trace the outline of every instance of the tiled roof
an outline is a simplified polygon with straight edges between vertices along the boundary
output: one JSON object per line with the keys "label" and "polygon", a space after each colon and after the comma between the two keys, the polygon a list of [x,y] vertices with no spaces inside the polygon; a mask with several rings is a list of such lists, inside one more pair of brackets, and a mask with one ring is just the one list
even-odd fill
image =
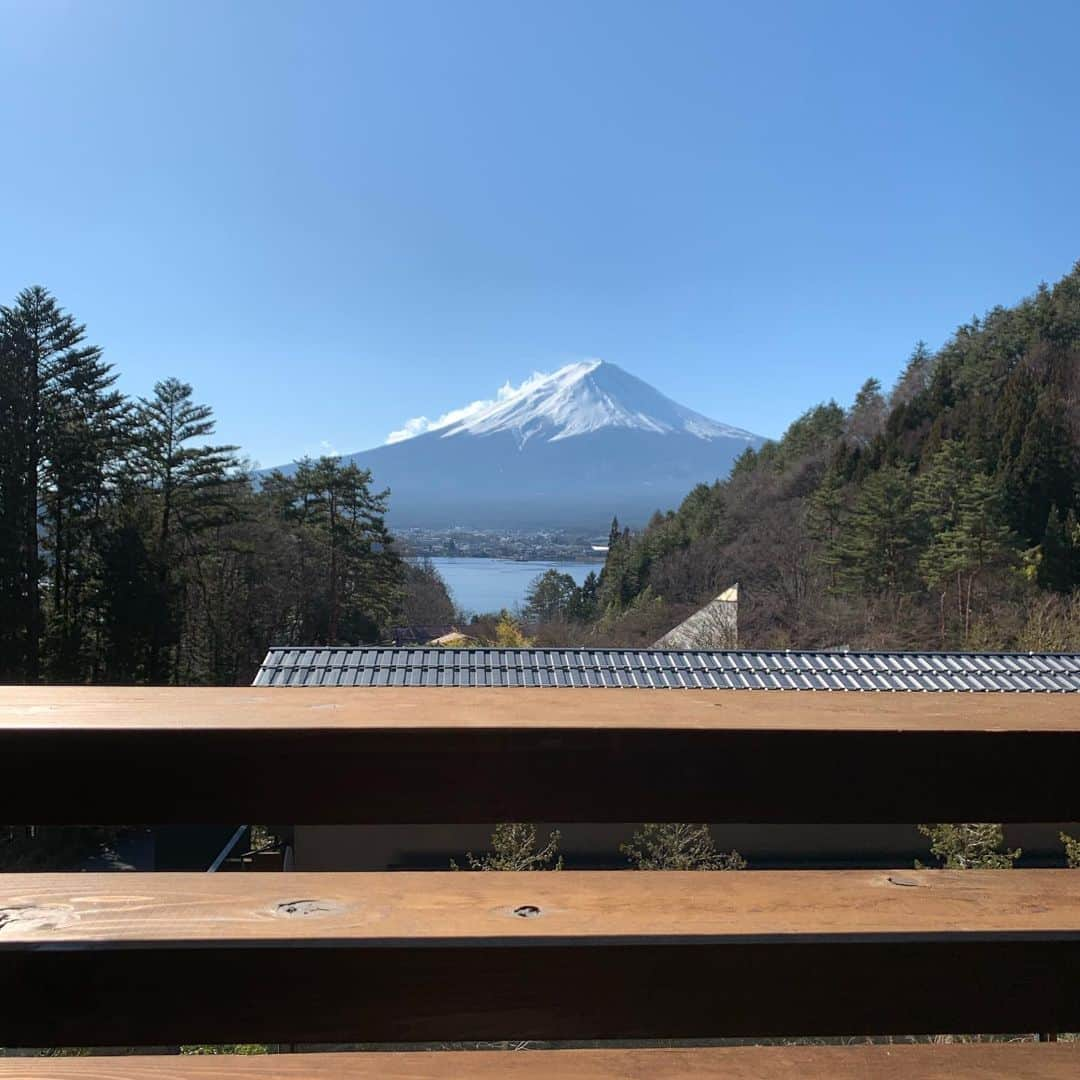
{"label": "tiled roof", "polygon": [[456,686],[479,687],[604,687],[657,689],[756,689],[853,691],[1080,692],[1080,654],[943,653],[707,651],[591,649],[449,649],[368,647],[326,648],[279,647],[270,649],[254,681],[255,686]]}

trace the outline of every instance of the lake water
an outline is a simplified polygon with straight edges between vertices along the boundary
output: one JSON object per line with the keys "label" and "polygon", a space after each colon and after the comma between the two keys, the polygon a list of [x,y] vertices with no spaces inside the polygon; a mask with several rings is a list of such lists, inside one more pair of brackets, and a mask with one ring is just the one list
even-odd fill
{"label": "lake water", "polygon": [[580,585],[591,570],[599,573],[602,564],[533,561],[523,562],[493,558],[433,557],[431,561],[450,588],[455,604],[469,613],[497,612],[503,608],[511,609],[524,602],[526,591],[535,577],[551,569],[570,575]]}

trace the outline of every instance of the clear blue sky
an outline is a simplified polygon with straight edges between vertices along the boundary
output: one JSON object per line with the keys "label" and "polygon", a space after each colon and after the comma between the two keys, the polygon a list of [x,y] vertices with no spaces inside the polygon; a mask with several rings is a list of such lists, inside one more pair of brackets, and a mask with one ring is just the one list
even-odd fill
{"label": "clear blue sky", "polygon": [[590,356],[614,361],[700,412],[773,436],[818,399],[848,400],[869,374],[890,384],[918,337],[937,347],[960,321],[1062,275],[1080,255],[1080,3],[720,3],[531,0],[341,3],[0,0],[0,98],[5,104],[0,169],[0,301],[30,282],[44,284],[87,325],[134,395],[167,374],[185,378],[217,410],[220,434],[268,465],[328,446],[347,452],[377,444],[411,415],[437,415],[531,373]]}

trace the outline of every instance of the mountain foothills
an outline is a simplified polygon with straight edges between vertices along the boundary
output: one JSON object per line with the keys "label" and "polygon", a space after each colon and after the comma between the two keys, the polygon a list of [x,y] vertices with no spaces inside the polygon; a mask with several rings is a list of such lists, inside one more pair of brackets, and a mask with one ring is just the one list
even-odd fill
{"label": "mountain foothills", "polygon": [[740,635],[744,644],[758,646],[1080,650],[1080,262],[1055,287],[1040,286],[1033,297],[961,326],[937,354],[918,344],[896,385],[885,395],[876,379],[867,380],[848,410],[832,402],[813,408],[795,421],[780,440],[743,452],[729,479],[693,488],[676,511],[658,515],[638,534],[614,527],[597,599],[600,639],[651,642],[678,617],[735,580],[740,582]]}
{"label": "mountain foothills", "polygon": [[[128,400],[116,390],[116,376],[80,325],[43,288],[26,289],[0,315],[0,681],[244,683],[271,642],[348,643],[384,640],[394,625],[440,625],[456,620],[452,600],[432,567],[404,560],[386,519],[401,498],[405,521],[427,499],[448,516],[505,514],[506,503],[475,494],[514,485],[538,523],[572,520],[589,504],[616,512],[604,571],[581,586],[550,573],[531,590],[523,627],[509,618],[477,622],[470,635],[503,643],[645,645],[735,580],[740,582],[740,637],[745,646],[953,647],[1080,650],[1080,264],[1056,285],[962,326],[936,354],[918,345],[897,383],[887,394],[870,378],[848,409],[831,402],[811,409],[771,443],[694,414],[612,364],[578,363],[446,419],[434,429],[346,459],[307,460],[256,478],[231,446],[213,443],[213,414],[179,378],[163,378],[150,399]],[[665,503],[639,531],[624,524]]]}
{"label": "mountain foothills", "polygon": [[397,526],[438,527],[457,524],[493,528],[540,528],[569,525],[604,529],[615,512],[631,523],[643,524],[654,510],[675,504],[696,483],[726,476],[739,453],[764,441],[749,432],[717,422],[680,405],[613,363],[591,361],[567,365],[550,375],[537,376],[497,400],[454,411],[435,429],[342,459],[370,471],[394,493],[389,519]]}

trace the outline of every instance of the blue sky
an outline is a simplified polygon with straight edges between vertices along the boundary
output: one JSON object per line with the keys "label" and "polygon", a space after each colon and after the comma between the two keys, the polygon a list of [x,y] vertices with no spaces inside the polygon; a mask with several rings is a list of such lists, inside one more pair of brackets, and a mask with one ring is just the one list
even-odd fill
{"label": "blue sky", "polygon": [[614,361],[700,412],[772,436],[819,399],[848,401],[869,374],[891,383],[917,338],[938,346],[960,321],[1063,275],[1080,255],[1079,5],[1075,3],[653,3],[535,0],[340,3],[0,0],[0,93],[6,105],[0,179],[0,301],[30,282],[45,284],[81,319],[136,395],[167,374],[185,378],[218,413],[219,433],[268,466],[326,446],[349,452],[377,444],[412,415],[435,416],[530,374],[590,356]]}

